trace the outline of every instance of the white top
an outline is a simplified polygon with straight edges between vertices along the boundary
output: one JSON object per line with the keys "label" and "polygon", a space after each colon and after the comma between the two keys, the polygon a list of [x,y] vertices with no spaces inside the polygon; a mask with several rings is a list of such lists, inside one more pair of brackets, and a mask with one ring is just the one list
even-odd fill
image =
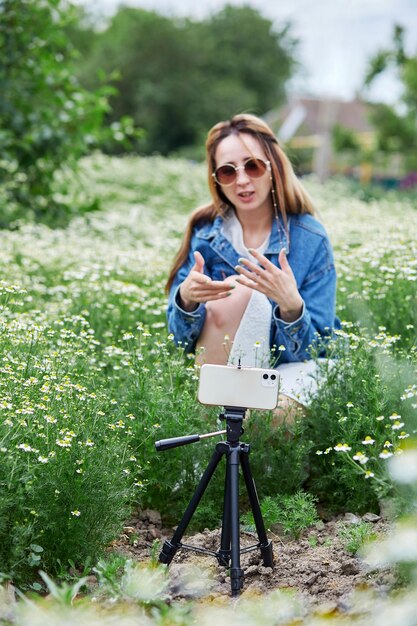
{"label": "white top", "polygon": [[[243,239],[243,231],[242,226],[236,215],[235,211],[230,210],[224,218],[221,229],[222,233],[229,241],[235,249],[239,256],[247,258],[258,265],[258,262],[253,255],[249,253]],[[256,249],[259,253],[263,254],[269,243],[270,236],[269,234],[262,244]]]}
{"label": "white top", "polygon": [[[233,340],[229,355],[228,364],[236,365],[239,361],[243,366],[264,367],[269,366],[270,356],[269,341],[271,318],[271,305],[265,295],[254,290],[251,296]],[[222,233],[230,242],[240,257],[244,257],[259,265],[258,261],[249,252],[244,242],[242,226],[236,215],[235,211],[230,210],[225,217],[222,226]],[[269,234],[264,242],[257,249],[262,255],[269,244]]]}

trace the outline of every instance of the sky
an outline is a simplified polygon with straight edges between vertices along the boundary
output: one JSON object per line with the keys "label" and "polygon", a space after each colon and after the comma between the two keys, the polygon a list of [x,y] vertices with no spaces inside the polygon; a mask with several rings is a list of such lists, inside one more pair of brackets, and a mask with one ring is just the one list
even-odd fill
{"label": "sky", "polygon": [[[289,91],[295,95],[336,97],[346,100],[353,98],[361,90],[368,59],[379,50],[390,47],[395,23],[401,24],[406,30],[405,44],[407,53],[417,55],[417,0],[271,0],[228,0],[228,4],[238,6],[247,4],[253,7],[279,27],[289,20],[292,24],[291,34],[299,40],[299,60],[305,70],[289,84]],[[197,19],[218,11],[226,4],[225,0],[123,0],[123,4],[156,11],[169,16],[189,16]],[[371,89],[366,92],[368,99],[395,104],[401,96],[401,87],[394,70],[376,80]],[[109,16],[117,10],[120,0],[76,0],[96,13]]]}

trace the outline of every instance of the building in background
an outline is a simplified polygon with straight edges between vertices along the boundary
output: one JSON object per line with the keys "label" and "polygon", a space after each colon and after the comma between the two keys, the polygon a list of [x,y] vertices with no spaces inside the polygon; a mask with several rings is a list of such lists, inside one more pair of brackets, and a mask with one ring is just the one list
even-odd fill
{"label": "building in background", "polygon": [[351,101],[345,101],[334,99],[319,99],[300,97],[294,97],[279,111],[271,111],[264,117],[274,130],[280,142],[284,143],[300,173],[314,172],[323,182],[330,174],[343,172],[355,165],[362,168],[359,177],[371,176],[371,170],[366,174],[366,163],[355,163],[354,159],[361,160],[365,154],[375,147],[375,132],[370,121],[371,105],[358,98]]}

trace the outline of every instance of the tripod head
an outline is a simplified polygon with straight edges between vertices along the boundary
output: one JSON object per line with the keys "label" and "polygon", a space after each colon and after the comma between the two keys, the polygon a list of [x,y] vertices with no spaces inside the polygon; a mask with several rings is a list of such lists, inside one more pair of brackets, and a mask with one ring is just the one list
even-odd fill
{"label": "tripod head", "polygon": [[[212,406],[220,406],[225,408],[220,414],[219,418],[226,421],[226,430],[218,431],[201,435],[190,435],[161,440],[155,443],[156,450],[161,451],[171,448],[197,442],[202,439],[227,433],[227,443],[235,445],[243,431],[242,424],[247,408],[270,410],[275,408],[278,400],[279,382],[279,377],[275,369],[241,367],[240,358],[237,366],[206,364],[201,366],[198,393],[199,402]],[[244,407],[238,404],[242,403]]]}
{"label": "tripod head", "polygon": [[204,434],[202,435],[197,434],[165,439],[155,442],[155,447],[158,452],[172,448],[186,445],[197,442],[204,439],[224,434],[227,434],[227,443],[237,443],[244,430],[242,426],[243,421],[246,412],[246,408],[238,407],[224,407],[224,411],[220,412],[219,419],[226,421],[226,430],[222,430]]}

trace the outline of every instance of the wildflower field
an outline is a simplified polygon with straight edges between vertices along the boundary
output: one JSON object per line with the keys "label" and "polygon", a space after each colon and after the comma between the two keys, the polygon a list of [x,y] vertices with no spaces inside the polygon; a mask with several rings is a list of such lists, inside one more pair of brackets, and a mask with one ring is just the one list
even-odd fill
{"label": "wildflower field", "polygon": [[[142,624],[242,623],[247,624],[321,624],[321,616],[307,616],[294,597],[277,592],[264,604],[246,600],[239,607],[168,606],[163,602],[164,573],[157,567],[145,573],[127,565],[107,613],[99,614],[91,602],[71,609],[72,598],[85,582],[83,575],[95,570],[101,582],[114,580],[109,557],[103,557],[135,507],[157,508],[171,525],[181,516],[214,444],[202,443],[157,454],[153,445],[157,439],[217,430],[217,411],[196,403],[197,373],[192,359],[174,345],[166,330],[164,282],[190,210],[208,200],[204,165],[157,157],[114,158],[97,155],[84,161],[80,175],[90,195],[99,197],[103,210],[77,217],[63,230],[25,222],[1,233],[0,260],[0,583],[12,582],[25,593],[50,591],[57,603],[51,606],[26,601],[16,610],[5,593],[0,599],[0,623],[33,624],[101,623]],[[326,372],[327,383],[312,403],[306,418],[290,426],[270,430],[270,414],[253,412],[245,430],[258,453],[251,463],[261,499],[294,494],[305,488],[328,511],[378,512],[385,505],[401,523],[372,558],[392,563],[408,562],[403,589],[371,605],[364,602],[348,623],[416,625],[414,612],[417,553],[402,546],[417,545],[416,518],[417,346],[417,208],[412,199],[390,194],[378,201],[365,202],[340,180],[322,185],[311,179],[305,182],[334,246],[338,276],[338,312],[344,327],[330,347],[337,364]],[[195,516],[195,527],[218,525],[223,481],[213,481]],[[149,590],[136,593],[135,581],[148,577]],[[61,588],[51,580],[67,581]]]}

